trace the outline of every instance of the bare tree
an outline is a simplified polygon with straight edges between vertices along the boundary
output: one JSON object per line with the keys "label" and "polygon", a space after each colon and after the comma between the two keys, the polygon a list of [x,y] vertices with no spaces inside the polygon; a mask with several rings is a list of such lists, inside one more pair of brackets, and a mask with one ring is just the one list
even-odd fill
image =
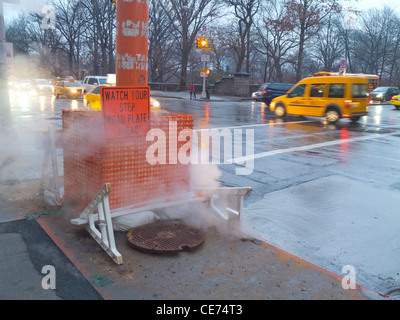
{"label": "bare tree", "polygon": [[250,43],[251,27],[253,26],[254,18],[259,9],[260,5],[260,0],[223,0],[228,6],[233,7],[234,14],[237,19],[237,28],[239,39],[237,43],[233,48],[236,52],[238,56],[238,61],[236,71],[239,72],[242,70],[244,60],[246,59],[246,72],[249,72],[250,67],[249,63],[250,55]]}
{"label": "bare tree", "polygon": [[166,81],[173,71],[176,61],[176,51],[174,38],[171,33],[169,16],[173,13],[170,12],[171,9],[165,5],[163,9],[161,5],[164,0],[151,0],[149,11],[149,78],[154,82],[161,82]]}
{"label": "bare tree", "polygon": [[280,1],[274,0],[267,6],[263,13],[263,17],[257,25],[258,41],[259,45],[255,47],[259,52],[265,55],[269,61],[269,63],[264,65],[267,67],[265,79],[263,80],[275,80],[281,82],[283,79],[283,74],[282,67],[289,62],[288,57],[291,51],[298,45],[291,26],[283,22],[287,14],[286,11],[287,9]]}
{"label": "bare tree", "polygon": [[[93,70],[95,74],[115,73],[115,58],[114,54],[115,48],[115,44],[116,10],[110,0],[80,0],[83,7],[84,7],[87,18],[85,37],[90,50],[89,54],[92,58],[93,64]],[[101,71],[98,69],[101,65]]]}
{"label": "bare tree", "polygon": [[186,88],[188,61],[189,61],[189,56],[194,46],[196,37],[201,28],[217,16],[218,9],[220,6],[218,0],[171,0],[167,1],[161,1],[160,4],[168,15],[172,33],[175,39],[175,46],[177,47],[180,58],[180,87],[182,90]]}
{"label": "bare tree", "polygon": [[312,56],[316,61],[321,63],[322,67],[322,71],[333,71],[334,64],[338,62],[343,55],[343,45],[338,36],[338,32],[337,27],[338,23],[334,23],[334,18],[333,13],[328,16],[324,25],[320,29],[315,38],[315,44],[314,46],[315,50]]}
{"label": "bare tree", "polygon": [[86,27],[87,18],[80,0],[72,0],[68,1],[62,0],[54,0],[53,5],[54,6],[57,18],[56,28],[64,38],[66,42],[65,50],[68,57],[68,69],[70,74],[79,77],[79,73],[76,67],[76,63],[79,62],[80,53],[82,42],[82,36]]}
{"label": "bare tree", "polygon": [[334,11],[339,12],[341,7],[338,0],[332,0],[328,1],[324,0],[285,0],[286,12],[286,16],[282,19],[282,23],[287,24],[292,30],[296,32],[298,39],[298,48],[296,68],[296,81],[300,80],[302,76],[302,66],[304,54],[304,47],[307,40],[309,40],[323,23],[325,17]]}

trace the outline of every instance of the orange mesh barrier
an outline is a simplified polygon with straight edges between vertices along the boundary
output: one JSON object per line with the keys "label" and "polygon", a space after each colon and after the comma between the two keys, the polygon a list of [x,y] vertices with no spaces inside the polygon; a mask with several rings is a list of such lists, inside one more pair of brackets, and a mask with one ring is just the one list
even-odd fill
{"label": "orange mesh barrier", "polygon": [[111,191],[109,198],[111,210],[148,202],[152,200],[170,201],[190,192],[190,164],[181,164],[179,158],[176,164],[169,161],[170,124],[172,124],[171,139],[177,150],[190,140],[179,141],[173,137],[184,129],[193,129],[193,116],[177,113],[160,111],[150,116],[151,129],[160,129],[165,133],[166,145],[158,144],[159,148],[155,155],[165,152],[167,164],[150,164],[146,158],[146,153],[149,147],[158,140],[146,141],[146,135],[127,140],[104,140],[102,115],[100,111],[69,111],[63,110],[64,174],[64,199],[82,208],[86,207],[97,193],[104,183],[111,183]]}

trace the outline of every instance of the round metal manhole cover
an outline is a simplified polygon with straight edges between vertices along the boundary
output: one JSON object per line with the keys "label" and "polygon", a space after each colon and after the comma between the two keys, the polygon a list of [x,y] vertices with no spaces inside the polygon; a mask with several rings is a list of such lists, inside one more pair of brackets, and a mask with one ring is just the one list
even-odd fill
{"label": "round metal manhole cover", "polygon": [[204,235],[202,231],[193,227],[184,224],[180,222],[172,221],[166,222],[158,222],[139,226],[129,230],[127,236],[129,244],[133,247],[142,251],[157,253],[175,253],[196,248],[204,242]]}
{"label": "round metal manhole cover", "polygon": [[394,300],[400,300],[400,288],[396,288],[398,287],[394,288],[389,289],[385,295],[387,297],[389,297]]}

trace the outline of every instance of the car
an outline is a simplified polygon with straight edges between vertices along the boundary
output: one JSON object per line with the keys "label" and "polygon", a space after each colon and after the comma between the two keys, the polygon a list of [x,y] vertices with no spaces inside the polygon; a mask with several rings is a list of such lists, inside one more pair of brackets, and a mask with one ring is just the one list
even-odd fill
{"label": "car", "polygon": [[392,97],[391,96],[391,100],[390,103],[394,106],[396,110],[399,110],[400,108],[400,95],[396,95]]}
{"label": "car", "polygon": [[265,83],[259,87],[258,91],[257,91],[252,94],[252,98],[258,101],[261,101],[269,105],[273,98],[284,95],[286,92],[292,88],[293,84],[285,83]]}
{"label": "car", "polygon": [[68,98],[79,98],[83,97],[83,93],[84,89],[82,83],[78,81],[59,81],[55,87],[54,88],[54,95],[58,98],[61,96],[65,96]]}
{"label": "car", "polygon": [[32,91],[39,95],[44,94],[52,94],[53,92],[53,87],[49,82],[48,80],[44,79],[33,79],[31,82],[30,86]]}
{"label": "car", "polygon": [[[87,109],[97,110],[101,110],[101,103],[100,88],[103,86],[111,86],[107,84],[103,84],[105,85],[99,85],[95,87],[85,94],[84,93],[83,101],[84,107]],[[160,105],[159,101],[151,97],[150,98],[150,107],[152,111],[160,109]]]}
{"label": "car", "polygon": [[83,81],[83,85],[84,87],[85,93],[90,91],[91,90],[96,86],[104,84],[107,84],[107,77],[105,76],[86,76]]}
{"label": "car", "polygon": [[358,121],[360,117],[368,115],[368,108],[367,93],[368,79],[364,77],[333,76],[327,77],[317,76],[313,76],[300,81],[285,95],[273,99],[270,105],[270,109],[278,117],[282,117],[288,114],[307,116],[324,117],[327,123],[331,124],[336,122],[341,118],[349,118],[354,122]]}
{"label": "car", "polygon": [[378,101],[383,102],[390,101],[392,96],[399,95],[400,93],[399,88],[397,87],[378,87],[369,93],[369,98],[373,101]]}
{"label": "car", "polygon": [[29,91],[30,89],[30,81],[25,79],[20,79],[22,80],[17,80],[13,82],[13,88],[14,90]]}

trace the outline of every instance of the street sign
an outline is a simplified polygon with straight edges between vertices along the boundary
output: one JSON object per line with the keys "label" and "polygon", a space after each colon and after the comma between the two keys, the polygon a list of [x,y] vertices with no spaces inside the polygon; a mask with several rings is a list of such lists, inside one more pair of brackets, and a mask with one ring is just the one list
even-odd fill
{"label": "street sign", "polygon": [[339,69],[339,75],[343,76],[346,75],[346,68],[344,67],[345,68],[342,67],[340,68]]}
{"label": "street sign", "polygon": [[137,87],[113,86],[111,87],[101,87],[100,89],[105,135],[105,139],[120,139],[136,137],[142,135],[146,135],[150,128],[150,90],[149,86]]}
{"label": "street sign", "polygon": [[201,62],[209,62],[210,60],[210,55],[201,55]]}

